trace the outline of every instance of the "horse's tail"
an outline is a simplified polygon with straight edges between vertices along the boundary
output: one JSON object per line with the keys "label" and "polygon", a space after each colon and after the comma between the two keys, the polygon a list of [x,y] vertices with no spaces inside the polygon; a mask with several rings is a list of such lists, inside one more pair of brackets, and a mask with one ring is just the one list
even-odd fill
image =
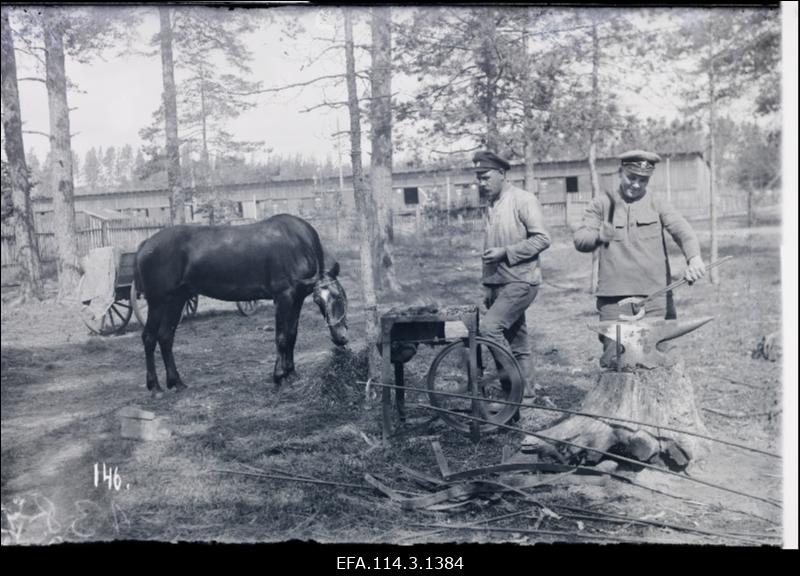
{"label": "horse's tail", "polygon": [[134,255],[133,265],[134,273],[134,284],[138,292],[143,292],[143,285],[141,273],[139,265],[139,255],[141,251],[142,247],[146,241],[146,240],[140,242]]}

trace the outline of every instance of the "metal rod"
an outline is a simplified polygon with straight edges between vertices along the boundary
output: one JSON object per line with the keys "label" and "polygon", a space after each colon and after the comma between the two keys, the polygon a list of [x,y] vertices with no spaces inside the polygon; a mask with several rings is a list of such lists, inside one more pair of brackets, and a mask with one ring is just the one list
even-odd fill
{"label": "metal rod", "polygon": [[655,543],[670,544],[685,544],[685,542],[676,540],[650,539],[612,535],[589,534],[578,532],[546,530],[522,528],[507,528],[483,526],[461,525],[425,524],[412,524],[408,526],[413,528],[459,530],[498,532],[504,532],[526,534],[535,534],[570,537],[576,539],[594,539],[636,543],[644,543],[651,544]]}
{"label": "metal rod", "polygon": [[621,347],[622,349],[621,340],[621,326],[618,322],[616,325],[616,340],[615,344],[616,348],[616,372],[621,372],[621,353],[622,355]]}
{"label": "metal rod", "polygon": [[[564,515],[580,519],[604,521],[610,519],[620,522],[626,522],[649,525],[676,530],[699,533],[712,536],[724,537],[761,544],[762,542],[751,537],[742,536],[733,534],[708,530],[675,524],[650,520],[638,519],[606,512],[590,510],[561,505],[553,505],[553,508],[566,510],[577,513],[577,515]],[[755,536],[761,538],[778,538],[774,535],[760,534]],[[594,514],[600,516],[593,518],[585,513]]]}
{"label": "metal rod", "polygon": [[[646,426],[657,429],[670,431],[704,439],[726,445],[762,454],[779,459],[783,458],[779,454],[694,432],[667,426],[618,417],[547,406],[523,402],[513,402],[505,400],[492,398],[490,402],[500,404],[513,405],[524,408],[531,408],[593,418],[604,419]],[[405,387],[407,391],[413,391],[465,399],[475,399],[475,397],[454,392],[438,391],[413,387]],[[372,385],[394,388],[395,385],[372,381]],[[355,381],[359,384],[367,384],[362,381]],[[486,397],[478,399],[486,401]]]}
{"label": "metal rod", "polygon": [[[686,284],[689,281],[684,277],[653,293],[645,297],[645,298],[636,304],[640,308],[646,303],[664,294],[669,291]],[[710,270],[732,259],[734,257],[729,255],[719,259],[705,266],[705,270]]]}
{"label": "metal rod", "polygon": [[[531,512],[528,510],[522,510],[502,515],[468,523],[467,526],[478,526],[482,524],[486,524],[522,515]],[[425,534],[414,534],[401,538],[400,540],[414,539],[423,536],[428,537],[447,531],[444,529],[437,529],[437,530],[429,532]]]}
{"label": "metal rod", "polygon": [[[375,488],[366,484],[359,484],[343,482],[321,480],[309,478],[250,472],[213,468],[212,472],[258,477],[272,479],[318,484],[323,485],[336,486],[360,489],[375,490]],[[399,490],[396,491],[408,494],[418,495],[418,493]]]}

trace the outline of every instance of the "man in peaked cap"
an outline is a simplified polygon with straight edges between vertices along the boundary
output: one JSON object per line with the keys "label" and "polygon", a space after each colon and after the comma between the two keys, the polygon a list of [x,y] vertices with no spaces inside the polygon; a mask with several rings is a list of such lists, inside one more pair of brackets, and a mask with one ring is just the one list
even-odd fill
{"label": "man in peaked cap", "polygon": [[[620,302],[629,298],[646,296],[664,287],[670,282],[664,233],[665,229],[680,247],[687,262],[684,275],[690,283],[704,277],[705,269],[696,235],[687,221],[664,200],[654,195],[647,195],[647,185],[660,158],[656,153],[639,150],[633,150],[620,155],[620,183],[616,192],[608,192],[593,199],[584,214],[581,225],[574,233],[574,245],[581,252],[599,251],[599,272],[596,304],[602,321],[619,319],[621,314],[634,315],[636,311],[630,302]],[[659,301],[651,301],[644,308],[649,317],[665,317],[666,303],[665,298]],[[611,366],[615,348],[611,340],[601,336],[605,350],[599,364],[604,367]]]}
{"label": "man in peaked cap", "polygon": [[484,302],[488,310],[480,325],[481,334],[510,349],[520,364],[526,384],[525,396],[533,396],[532,370],[525,313],[535,298],[541,281],[539,254],[550,246],[550,236],[545,228],[541,206],[534,195],[515,186],[506,179],[506,173],[510,166],[510,162],[490,151],[479,151],[474,154],[473,163],[481,198],[488,201],[483,255],[482,282],[484,289]]}

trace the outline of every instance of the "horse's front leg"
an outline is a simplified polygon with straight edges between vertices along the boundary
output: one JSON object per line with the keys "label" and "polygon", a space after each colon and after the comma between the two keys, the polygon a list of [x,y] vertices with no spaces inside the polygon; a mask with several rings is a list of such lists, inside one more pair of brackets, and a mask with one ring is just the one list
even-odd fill
{"label": "horse's front leg", "polygon": [[293,354],[296,341],[300,310],[302,306],[303,298],[296,294],[294,290],[287,290],[275,298],[276,310],[276,338],[277,356],[274,369],[273,380],[276,386],[280,385],[283,380],[294,373],[294,365]]}

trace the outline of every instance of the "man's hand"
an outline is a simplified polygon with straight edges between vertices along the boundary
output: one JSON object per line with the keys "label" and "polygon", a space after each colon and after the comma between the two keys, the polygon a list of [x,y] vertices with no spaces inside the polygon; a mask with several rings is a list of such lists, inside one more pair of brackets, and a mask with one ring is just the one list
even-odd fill
{"label": "man's hand", "polygon": [[689,260],[684,276],[690,285],[702,278],[705,274],[705,265],[700,255],[698,255]]}
{"label": "man's hand", "polygon": [[489,264],[502,262],[506,257],[506,248],[502,247],[496,248],[490,248],[484,251],[482,258],[485,263]]}
{"label": "man's hand", "polygon": [[614,237],[615,233],[615,227],[611,224],[606,222],[602,222],[599,232],[599,241],[602,243],[607,243],[611,241]]}

